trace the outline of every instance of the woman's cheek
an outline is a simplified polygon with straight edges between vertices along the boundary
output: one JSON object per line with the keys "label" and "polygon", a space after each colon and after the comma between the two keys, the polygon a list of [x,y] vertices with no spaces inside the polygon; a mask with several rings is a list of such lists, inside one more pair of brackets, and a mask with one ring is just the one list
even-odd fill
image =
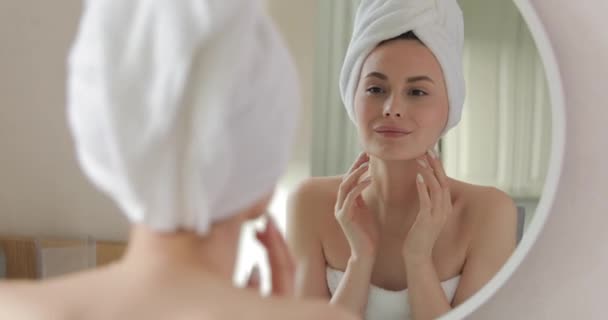
{"label": "woman's cheek", "polygon": [[415,121],[420,129],[424,132],[424,140],[438,140],[446,124],[447,120],[447,112],[438,108],[428,108],[422,112],[418,112],[415,116]]}
{"label": "woman's cheek", "polygon": [[367,126],[368,126],[370,119],[370,108],[367,107],[363,101],[357,101],[360,102],[355,104],[355,112],[356,116],[357,126],[359,129],[363,129]]}

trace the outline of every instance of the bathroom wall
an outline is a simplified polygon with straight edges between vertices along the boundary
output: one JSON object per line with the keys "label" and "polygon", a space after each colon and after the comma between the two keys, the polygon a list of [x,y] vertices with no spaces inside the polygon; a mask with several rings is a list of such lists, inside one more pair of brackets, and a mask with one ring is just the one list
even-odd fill
{"label": "bathroom wall", "polygon": [[582,2],[563,0],[532,0],[547,31],[555,51],[563,78],[566,102],[566,149],[562,175],[553,208],[543,231],[530,252],[512,278],[492,299],[470,318],[475,319],[606,319],[606,289],[608,285],[608,204],[606,200],[608,175],[608,146],[606,128],[608,95],[606,77],[608,73],[608,37],[605,32],[608,2],[601,0],[589,0]]}
{"label": "bathroom wall", "polygon": [[[65,114],[65,63],[70,44],[75,35],[81,8],[78,0],[48,1],[22,0],[2,0],[0,4],[0,235],[10,235],[93,238],[108,240],[127,240],[128,223],[109,199],[97,191],[83,176],[76,162]],[[306,176],[309,170],[310,116],[312,96],[312,62],[314,47],[314,17],[316,13],[316,1],[293,1],[271,0],[267,4],[296,60],[300,72],[303,101],[300,127],[289,171],[281,183],[283,190]],[[281,208],[281,199],[274,207]]]}
{"label": "bathroom wall", "polygon": [[76,163],[65,116],[65,61],[69,46],[75,34],[80,10],[80,1],[71,0],[61,1],[3,0],[0,5],[0,234],[7,235],[73,237],[84,237],[90,235],[105,239],[126,239],[128,225],[111,201],[99,193],[85,180]]}

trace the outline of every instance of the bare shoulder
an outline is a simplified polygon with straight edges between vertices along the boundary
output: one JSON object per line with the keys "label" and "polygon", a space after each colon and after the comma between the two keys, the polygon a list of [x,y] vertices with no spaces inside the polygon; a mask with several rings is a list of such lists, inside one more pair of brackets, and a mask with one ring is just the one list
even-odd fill
{"label": "bare shoulder", "polygon": [[337,194],[342,178],[338,176],[330,177],[317,177],[306,179],[294,188],[289,197],[288,202],[288,214],[290,220],[299,221],[307,221],[312,225],[318,225],[319,220],[326,218],[328,212],[333,213],[333,207],[335,204]]}
{"label": "bare shoulder", "polygon": [[32,281],[13,281],[4,281],[0,283],[0,319],[63,319],[67,318],[51,308],[48,299],[44,299],[46,295],[43,288]]}
{"label": "bare shoulder", "polygon": [[[292,306],[283,313],[282,314],[289,317],[291,319],[315,319],[348,320],[354,320],[359,318],[338,307],[330,305],[327,301],[309,301],[304,303],[300,301],[296,305]],[[283,319],[287,317],[280,317],[277,319]]]}
{"label": "bare shoulder", "polygon": [[494,187],[482,186],[455,181],[455,185],[459,188],[459,194],[465,202],[465,206],[472,212],[480,216],[479,219],[500,219],[501,216],[515,214],[516,208],[514,203],[510,196],[504,192]]}
{"label": "bare shoulder", "polygon": [[[0,283],[0,319],[59,319],[66,320],[87,318],[88,319],[97,319],[102,318],[108,310],[115,310],[116,301],[113,297],[118,296],[117,292],[126,290],[114,290],[120,282],[112,273],[108,272],[109,267],[101,267],[96,269],[55,277],[49,279],[33,281],[8,281]],[[5,317],[7,313],[20,316]],[[99,305],[98,301],[104,301],[103,305]]]}
{"label": "bare shoulder", "polygon": [[[220,320],[225,319],[248,319],[252,320],[293,319],[354,319],[342,310],[331,307],[327,301],[310,299],[298,299],[291,297],[274,296],[266,297],[261,296],[256,290],[242,289],[218,284],[204,290],[202,296],[195,299],[190,294],[187,303],[198,307],[190,315],[199,317],[204,315],[204,319]],[[181,302],[181,309],[184,310],[185,302]]]}
{"label": "bare shoulder", "polygon": [[329,177],[315,177],[309,178],[303,181],[295,187],[291,194],[291,199],[296,200],[300,200],[305,202],[312,201],[318,202],[333,201],[337,195],[338,189],[342,181],[341,176],[331,176]]}
{"label": "bare shoulder", "polygon": [[466,219],[470,224],[471,230],[477,232],[484,230],[483,234],[490,234],[498,229],[511,231],[515,234],[517,222],[517,210],[514,202],[508,194],[498,189],[493,187],[474,185],[459,181],[453,180],[451,182],[455,200],[456,202],[461,204]]}
{"label": "bare shoulder", "polygon": [[253,312],[249,314],[255,314],[254,319],[266,320],[271,319],[320,319],[343,320],[354,320],[359,318],[338,307],[332,306],[326,301],[320,300],[307,300],[287,299],[283,298],[281,299],[266,299],[265,305],[257,306],[261,312]]}

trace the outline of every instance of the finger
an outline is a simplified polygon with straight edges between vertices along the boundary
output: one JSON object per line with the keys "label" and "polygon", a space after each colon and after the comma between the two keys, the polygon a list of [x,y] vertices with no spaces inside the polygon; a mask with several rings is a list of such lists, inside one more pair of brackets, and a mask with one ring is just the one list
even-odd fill
{"label": "finger", "polygon": [[273,250],[273,254],[271,259],[272,263],[271,265],[273,270],[280,269],[280,273],[272,272],[272,283],[273,293],[283,295],[294,296],[296,266],[294,259],[286,243],[284,238],[276,226],[276,223],[271,218],[269,228],[269,238],[271,239],[271,243],[275,245],[276,250]]}
{"label": "finger", "polygon": [[368,161],[369,161],[369,157],[366,152],[361,152],[355,161],[351,166],[349,170],[347,171],[346,175],[348,175],[358,168],[359,167],[364,163]]}
{"label": "finger", "polygon": [[435,173],[438,181],[442,188],[448,188],[448,178],[446,174],[443,166],[437,154],[434,150],[430,149],[429,149],[427,153],[427,157],[428,161],[429,162],[431,167]]}
{"label": "finger", "polygon": [[420,212],[425,213],[430,213],[432,206],[430,196],[428,192],[426,183],[422,174],[419,173],[418,175],[417,173],[416,184],[418,192],[418,196],[420,205]]}
{"label": "finger", "polygon": [[266,249],[271,272],[272,292],[273,295],[293,295],[294,290],[295,268],[295,263],[282,236],[271,218],[269,218],[267,225],[266,230],[257,234],[258,239]]}
{"label": "finger", "polygon": [[347,176],[345,178],[340,185],[338,192],[338,195],[336,205],[337,208],[342,208],[346,197],[357,184],[360,178],[369,168],[368,163],[364,163],[354,171]]}
{"label": "finger", "polygon": [[259,290],[260,286],[260,273],[259,268],[256,264],[252,269],[249,275],[246,286],[247,288],[252,289]]}
{"label": "finger", "polygon": [[370,178],[367,178],[355,186],[348,194],[344,202],[344,208],[348,208],[352,207],[353,204],[362,193],[371,183],[372,182]]}
{"label": "finger", "polygon": [[452,211],[451,192],[449,186],[449,180],[446,174],[443,166],[437,154],[433,149],[429,149],[426,156],[427,160],[434,172],[435,177],[440,185],[442,202],[441,203],[441,212],[448,214]]}
{"label": "finger", "polygon": [[431,169],[425,159],[420,159],[419,163],[425,162],[424,163],[425,168],[421,168],[420,173],[423,177],[425,183],[429,190],[432,207],[433,210],[443,210],[444,206],[443,204],[444,198],[443,191],[436,177],[434,170]]}
{"label": "finger", "polygon": [[450,214],[452,211],[452,204],[451,193],[449,188],[442,188],[443,193],[444,197],[444,202],[443,200],[444,207],[444,211],[446,214]]}
{"label": "finger", "polygon": [[283,236],[279,230],[275,221],[273,217],[269,217],[268,224],[267,228],[271,239],[273,244],[278,248],[277,252],[281,254],[282,265],[287,266],[289,270],[295,270],[295,261]]}

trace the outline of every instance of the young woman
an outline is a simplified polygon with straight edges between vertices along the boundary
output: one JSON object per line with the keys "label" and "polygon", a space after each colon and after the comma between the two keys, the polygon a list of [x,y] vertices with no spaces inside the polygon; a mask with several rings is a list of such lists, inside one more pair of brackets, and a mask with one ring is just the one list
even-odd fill
{"label": "young woman", "polygon": [[296,290],[299,296],[327,298],[334,304],[344,306],[368,319],[434,319],[466,300],[492,278],[512,253],[516,242],[516,209],[511,199],[504,193],[494,188],[472,185],[447,177],[434,147],[442,135],[458,122],[464,94],[461,60],[462,50],[462,15],[455,0],[435,1],[363,1],[357,14],[353,37],[347,53],[341,77],[341,93],[346,108],[356,126],[364,151],[344,176],[313,178],[302,183],[292,195],[289,204],[288,242],[296,257],[298,272]]}
{"label": "young woman", "polygon": [[281,236],[272,222],[257,236],[269,252],[274,296],[262,299],[256,291],[232,287],[232,278],[242,222],[264,214],[276,181],[286,166],[297,117],[298,90],[294,66],[284,45],[257,1],[190,0],[170,1],[88,1],[78,36],[70,57],[69,118],[80,164],[90,179],[117,202],[133,225],[127,253],[119,262],[99,269],[40,282],[5,282],[0,285],[0,319],[352,319],[349,315],[322,302],[298,301],[293,298],[293,263]]}

